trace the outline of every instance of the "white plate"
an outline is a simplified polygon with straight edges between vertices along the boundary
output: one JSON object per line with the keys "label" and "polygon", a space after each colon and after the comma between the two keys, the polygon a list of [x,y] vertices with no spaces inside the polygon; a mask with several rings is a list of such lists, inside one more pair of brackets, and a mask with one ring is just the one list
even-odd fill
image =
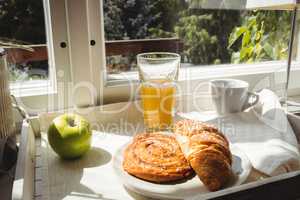
{"label": "white plate", "polygon": [[[212,194],[212,192],[209,192],[197,176],[195,176],[187,180],[179,182],[175,182],[166,184],[158,184],[145,181],[135,177],[131,175],[124,171],[122,166],[123,160],[123,153],[128,144],[126,144],[119,149],[116,153],[113,158],[113,167],[116,173],[120,178],[122,182],[127,188],[132,190],[135,192],[148,197],[162,199],[183,199],[192,198],[203,194],[202,198],[208,194]],[[232,169],[235,176],[226,188],[239,185],[243,183],[247,178],[251,170],[251,166],[250,162],[247,157],[240,149],[233,145],[230,145],[230,147],[233,157]]]}

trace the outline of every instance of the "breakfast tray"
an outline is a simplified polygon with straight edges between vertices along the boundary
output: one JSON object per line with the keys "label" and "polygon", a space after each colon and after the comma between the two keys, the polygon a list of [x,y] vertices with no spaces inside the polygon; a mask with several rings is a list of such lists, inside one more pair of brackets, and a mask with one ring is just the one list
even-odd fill
{"label": "breakfast tray", "polygon": [[[44,199],[48,200],[67,199],[103,199],[107,200],[114,199],[118,199],[122,200],[131,199],[143,200],[148,198],[133,192],[125,188],[113,170],[112,163],[112,157],[119,147],[130,141],[132,135],[143,130],[142,116],[133,103],[121,103],[85,109],[75,111],[86,117],[91,122],[93,130],[93,138],[92,149],[86,156],[76,161],[62,161],[57,157],[48,144],[46,134],[46,130],[53,118],[65,112],[48,113],[32,119],[29,123],[24,121],[22,130],[20,148],[16,172],[16,178],[13,188],[13,199]],[[251,173],[244,184],[219,191],[211,194],[211,199],[245,200],[252,199],[270,199],[274,200],[291,199],[297,199],[300,195],[299,184],[300,186],[300,171],[293,172],[274,177],[267,177],[252,169]],[[300,117],[289,114],[289,120],[296,134],[300,137]]]}

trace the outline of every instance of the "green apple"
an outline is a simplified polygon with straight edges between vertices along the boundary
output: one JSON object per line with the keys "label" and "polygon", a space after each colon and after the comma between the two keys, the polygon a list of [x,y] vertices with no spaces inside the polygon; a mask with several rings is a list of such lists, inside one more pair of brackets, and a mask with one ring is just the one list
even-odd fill
{"label": "green apple", "polygon": [[61,157],[65,159],[74,159],[80,157],[86,153],[90,149],[91,145],[91,139],[92,133],[89,122],[84,118],[78,115],[74,114],[64,114],[54,119],[50,126],[48,130],[48,140],[50,145],[55,152]]}

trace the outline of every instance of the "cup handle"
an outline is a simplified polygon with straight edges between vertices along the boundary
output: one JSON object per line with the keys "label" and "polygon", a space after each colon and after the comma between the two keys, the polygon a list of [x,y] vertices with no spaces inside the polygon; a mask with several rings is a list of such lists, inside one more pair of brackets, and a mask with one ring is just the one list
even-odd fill
{"label": "cup handle", "polygon": [[[248,92],[248,96],[247,101],[243,108],[243,110],[245,110],[249,108],[250,107],[251,107],[255,105],[259,102],[259,95],[255,93],[251,92]],[[250,97],[254,97],[256,99],[252,102],[250,102],[248,101],[252,98]]]}

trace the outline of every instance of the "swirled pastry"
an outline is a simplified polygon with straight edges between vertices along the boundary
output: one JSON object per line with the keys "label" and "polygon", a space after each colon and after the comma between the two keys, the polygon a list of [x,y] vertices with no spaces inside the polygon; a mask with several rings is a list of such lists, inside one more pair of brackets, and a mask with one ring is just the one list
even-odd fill
{"label": "swirled pastry", "polygon": [[165,133],[146,133],[138,135],[134,138],[132,143],[127,147],[124,153],[124,157],[123,166],[124,170],[130,174],[142,179],[153,182],[160,183],[178,180],[182,179],[188,176],[194,172],[189,165],[189,164],[182,152],[179,145],[176,140],[174,136],[163,134]]}
{"label": "swirled pastry", "polygon": [[229,143],[224,135],[211,125],[191,120],[183,120],[176,123],[174,131],[175,131],[176,138],[179,143],[184,154],[187,159],[192,167],[195,171],[200,179],[209,190],[214,191],[221,189],[230,179],[232,175],[231,167],[232,161],[232,157],[229,146]]}

